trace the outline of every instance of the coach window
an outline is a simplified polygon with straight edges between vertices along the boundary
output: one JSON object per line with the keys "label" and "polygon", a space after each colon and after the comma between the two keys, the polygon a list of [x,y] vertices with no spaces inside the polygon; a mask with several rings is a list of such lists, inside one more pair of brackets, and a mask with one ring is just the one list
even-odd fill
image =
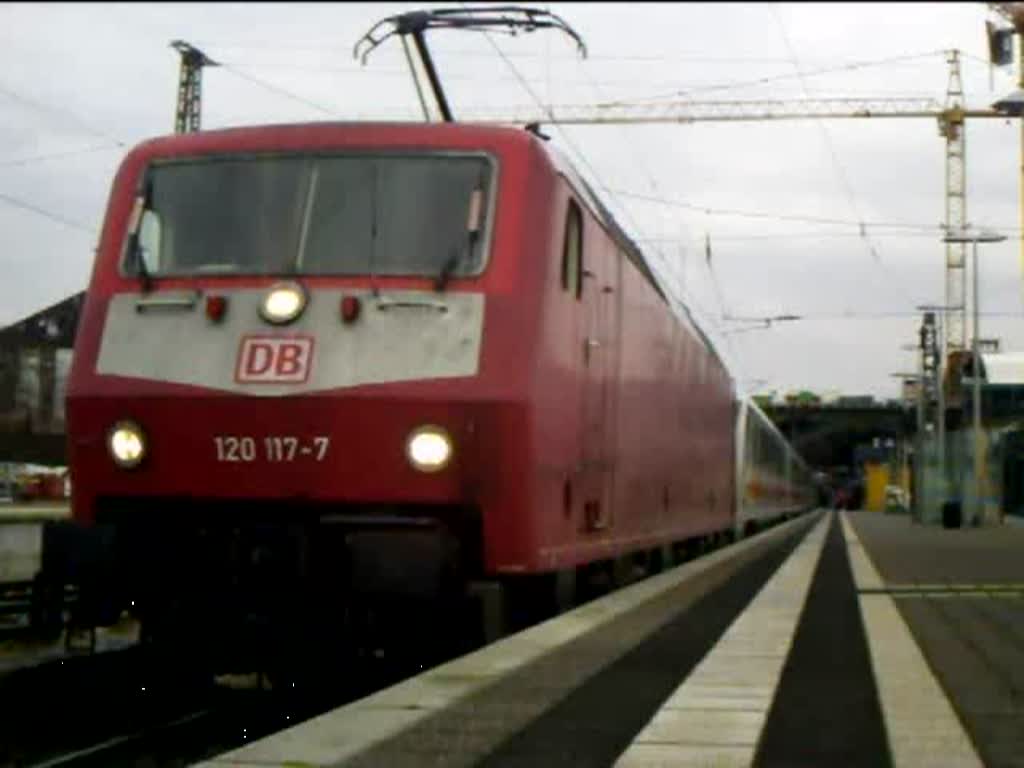
{"label": "coach window", "polygon": [[563,289],[573,294],[576,299],[580,299],[582,284],[581,280],[582,266],[582,219],[580,210],[575,201],[570,200],[567,214],[562,262],[562,285]]}

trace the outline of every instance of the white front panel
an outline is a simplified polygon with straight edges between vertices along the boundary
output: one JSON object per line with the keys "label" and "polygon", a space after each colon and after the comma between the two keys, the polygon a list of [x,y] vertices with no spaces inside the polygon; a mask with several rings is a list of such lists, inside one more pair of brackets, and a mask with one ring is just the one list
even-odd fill
{"label": "white front panel", "polygon": [[[470,376],[478,374],[484,310],[484,294],[383,291],[377,299],[364,291],[312,290],[307,308],[297,320],[285,326],[274,326],[261,319],[259,309],[266,290],[211,290],[210,295],[226,295],[229,307],[221,323],[207,319],[204,296],[200,296],[192,307],[178,306],[139,308],[140,300],[163,297],[164,293],[114,295],[109,306],[97,364],[97,373],[198,386],[243,394],[274,396],[314,392],[371,383],[397,382]],[[294,338],[311,347],[303,380],[295,375],[287,382],[238,374],[247,337]],[[358,319],[350,325],[342,323],[340,305],[343,296],[358,296],[363,305]],[[177,292],[167,292],[166,296],[182,296]]]}

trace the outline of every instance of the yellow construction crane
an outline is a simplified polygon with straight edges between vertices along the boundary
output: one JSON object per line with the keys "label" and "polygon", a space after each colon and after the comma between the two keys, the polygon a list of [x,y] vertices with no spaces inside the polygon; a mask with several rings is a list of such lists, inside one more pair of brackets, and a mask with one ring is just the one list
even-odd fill
{"label": "yellow construction crane", "polygon": [[[1011,63],[1013,58],[1012,36],[1018,36],[1018,92],[1005,102],[1008,109],[1018,116],[1024,107],[1024,44],[1024,3],[986,3],[989,7],[1012,25],[1012,29],[998,29],[990,21],[986,23],[990,52],[990,59],[994,65],[1003,65]],[[1019,202],[1022,231],[1024,231],[1024,120],[1021,121]],[[1022,276],[1024,276],[1024,235],[1022,235],[1020,246],[1020,265]]]}
{"label": "yellow construction crane", "polygon": [[[599,104],[543,108],[527,106],[496,111],[463,111],[462,119],[469,122],[512,124],[585,125],[663,124],[691,124],[701,122],[733,122],[827,118],[842,119],[869,118],[930,118],[938,120],[939,132],[946,142],[945,196],[945,225],[952,231],[966,226],[966,148],[964,124],[967,118],[1007,118],[1015,113],[1006,109],[969,109],[964,104],[959,51],[950,51],[947,56],[949,78],[945,105],[929,98],[829,98],[781,100],[669,101],[641,103],[622,101]],[[943,360],[953,352],[966,350],[965,271],[966,246],[959,243],[945,244],[945,283],[947,311],[943,344]]]}

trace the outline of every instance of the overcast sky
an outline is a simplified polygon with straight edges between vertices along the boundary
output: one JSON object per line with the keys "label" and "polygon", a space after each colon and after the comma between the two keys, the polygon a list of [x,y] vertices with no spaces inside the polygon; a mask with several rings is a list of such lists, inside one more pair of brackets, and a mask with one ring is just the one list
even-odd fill
{"label": "overcast sky", "polygon": [[[944,250],[936,228],[943,219],[944,145],[931,118],[549,128],[552,138],[605,193],[605,199],[716,342],[742,386],[759,391],[807,389],[896,396],[899,387],[891,372],[915,370],[915,356],[899,347],[914,342],[920,318],[915,305],[944,302]],[[440,4],[3,4],[0,15],[0,327],[85,287],[112,177],[128,147],[172,130],[179,61],[168,41],[184,38],[227,66],[205,72],[203,128],[415,113],[416,99],[397,40],[384,44],[362,68],[351,56],[353,43],[377,20],[393,13]],[[573,4],[544,5],[568,20],[588,43],[590,57],[581,62],[568,38],[553,32],[493,37],[505,60],[482,34],[439,31],[429,38],[456,111],[533,104],[583,104],[685,93],[692,100],[929,96],[943,102],[949,74],[943,50],[960,48],[968,105],[985,106],[1014,89],[1013,68],[990,75],[983,26],[989,15],[983,3],[885,4]],[[999,336],[1006,351],[1024,351],[1018,176],[1020,128],[1016,121],[975,120],[968,127],[968,220],[1003,229],[1012,239],[982,248],[982,336]],[[762,330],[728,318],[783,314],[804,318]],[[703,249],[710,236],[710,266]]]}

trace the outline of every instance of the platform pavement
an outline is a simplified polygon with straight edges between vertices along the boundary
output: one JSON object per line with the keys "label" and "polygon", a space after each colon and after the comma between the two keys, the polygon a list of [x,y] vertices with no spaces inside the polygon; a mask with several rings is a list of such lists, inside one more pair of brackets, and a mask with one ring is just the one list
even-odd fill
{"label": "platform pavement", "polygon": [[915,525],[907,517],[855,511],[848,517],[880,577],[882,588],[893,598],[899,612],[982,759],[989,766],[1024,766],[1024,527],[1011,525],[957,529]]}
{"label": "platform pavement", "polygon": [[574,610],[346,706],[204,762],[201,766],[347,766],[611,765],[631,739],[793,549],[820,514],[790,522],[584,604]]}
{"label": "platform pavement", "polygon": [[0,503],[0,584],[31,580],[38,569],[41,555],[43,524],[48,521],[66,519],[70,515],[68,505],[57,502],[36,502],[24,504]]}
{"label": "platform pavement", "polygon": [[[799,548],[710,651],[696,672],[682,684],[635,738],[616,764],[621,768],[652,768],[656,766],[771,766],[834,765],[909,768],[1011,768],[1024,764],[1024,529],[1012,526],[952,530],[915,524],[907,517],[855,511],[836,517],[798,619],[788,607],[794,631],[783,673],[734,685],[720,729],[695,734],[694,720],[708,705],[686,690],[696,684],[702,667],[733,668],[738,658],[728,639],[745,623],[746,635],[767,638],[779,631],[780,607],[803,587],[794,581],[772,598],[772,583],[796,564]],[[764,717],[763,684],[771,679],[769,716]],[[762,648],[762,666],[772,662],[773,647]],[[684,709],[691,720],[678,717]]]}
{"label": "platform pavement", "polygon": [[[707,766],[891,765],[895,768],[1024,767],[1024,529],[1012,526],[953,530],[915,525],[907,517],[857,512],[818,517],[812,534],[788,539],[698,599],[646,638],[630,636],[631,649],[616,650],[614,661],[582,671],[580,641],[558,647],[505,682],[485,687],[461,702],[440,703],[430,719],[413,728],[401,725],[367,749],[355,748],[359,702],[202,765],[454,765]],[[623,640],[609,627],[585,639],[596,647]],[[402,716],[415,719],[416,706]]]}

